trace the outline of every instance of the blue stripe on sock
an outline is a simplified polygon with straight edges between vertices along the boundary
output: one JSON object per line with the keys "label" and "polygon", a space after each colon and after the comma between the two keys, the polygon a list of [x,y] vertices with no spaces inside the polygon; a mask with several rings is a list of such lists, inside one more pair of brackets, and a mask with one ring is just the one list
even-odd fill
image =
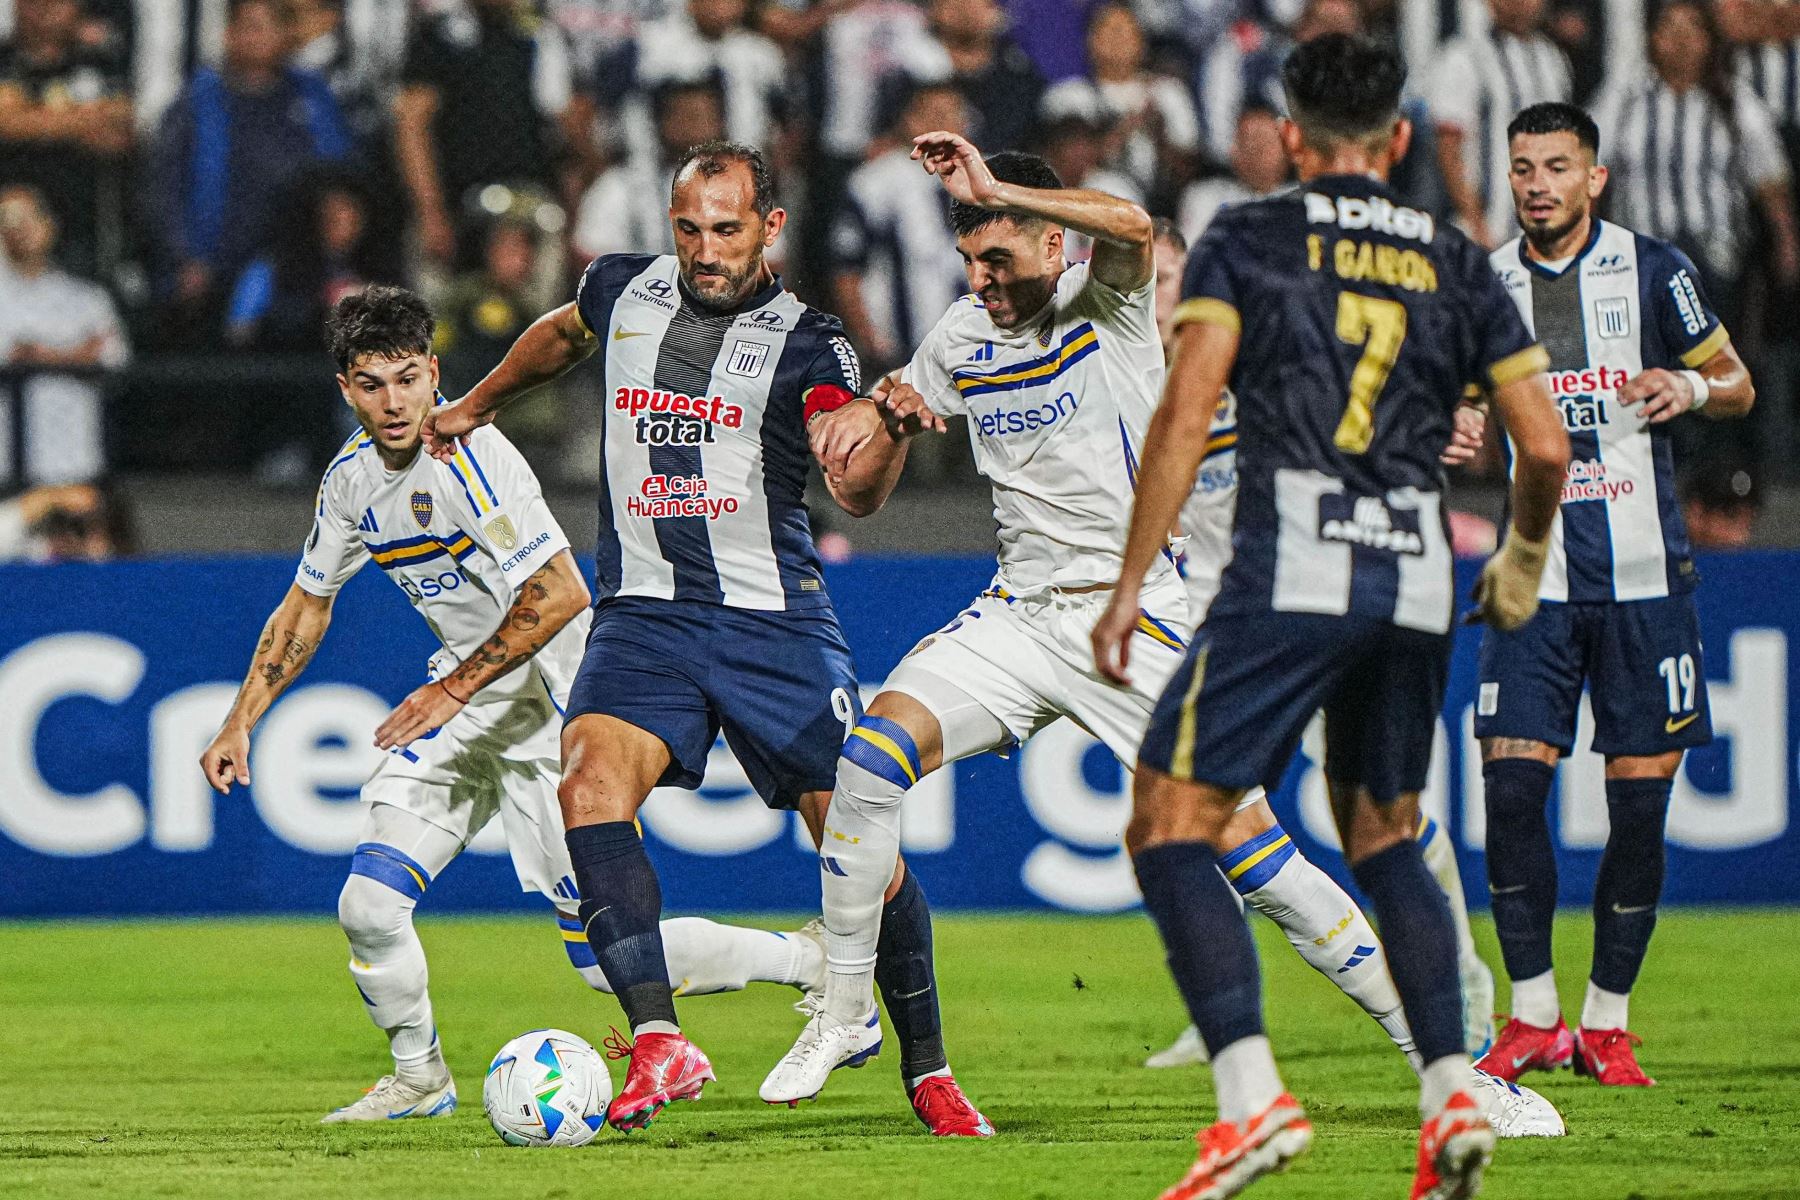
{"label": "blue stripe on sock", "polygon": [[1247,859],[1286,836],[1285,830],[1281,826],[1277,825],[1264,833],[1260,834],[1219,858],[1219,868],[1228,875],[1232,869]]}
{"label": "blue stripe on sock", "polygon": [[861,738],[852,736],[844,743],[841,753],[845,759],[891,783],[903,791],[913,786],[903,766],[884,750]]}
{"label": "blue stripe on sock", "polygon": [[1267,885],[1297,853],[1297,848],[1289,841],[1231,882],[1240,895],[1248,895]]}
{"label": "blue stripe on sock", "polygon": [[894,742],[904,753],[915,778],[923,774],[920,757],[916,744],[908,732],[896,722],[875,715],[864,715],[857,726],[882,734]]}
{"label": "blue stripe on sock", "polygon": [[421,899],[431,880],[430,873],[404,853],[390,846],[378,843],[364,843],[356,847],[350,867],[350,874],[364,876],[389,887],[415,902]]}
{"label": "blue stripe on sock", "polygon": [[1427,816],[1422,816],[1422,825],[1421,830],[1416,840],[1422,845],[1429,843],[1437,836],[1438,826],[1435,820]]}
{"label": "blue stripe on sock", "polygon": [[563,945],[572,966],[579,970],[596,967],[598,965],[596,956],[591,946],[585,939],[578,941],[564,941]]}

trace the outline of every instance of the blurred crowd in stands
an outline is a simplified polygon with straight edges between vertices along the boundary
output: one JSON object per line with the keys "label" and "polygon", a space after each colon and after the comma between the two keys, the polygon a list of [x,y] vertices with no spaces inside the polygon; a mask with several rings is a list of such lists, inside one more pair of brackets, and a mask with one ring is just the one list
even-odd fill
{"label": "blurred crowd in stands", "polygon": [[[1790,165],[1800,142],[1800,4],[1764,0],[0,0],[0,492],[93,482],[113,471],[227,470],[271,485],[309,482],[345,428],[319,338],[322,315],[343,293],[372,281],[410,283],[438,303],[445,391],[453,396],[482,376],[533,317],[569,296],[582,264],[602,252],[672,249],[666,214],[669,163],[686,145],[723,135],[765,148],[791,221],[776,254],[790,288],[843,317],[871,370],[899,364],[964,284],[939,186],[906,158],[911,136],[937,127],[963,131],[987,152],[1016,146],[1045,154],[1066,182],[1135,197],[1195,240],[1220,206],[1274,191],[1290,179],[1277,134],[1280,62],[1293,43],[1324,32],[1360,30],[1398,43],[1411,66],[1407,111],[1419,133],[1397,179],[1404,194],[1492,247],[1513,236],[1503,126],[1526,103],[1565,97],[1600,116],[1613,217],[1684,247],[1759,377],[1756,419],[1687,448],[1703,525],[1726,540],[1754,514],[1762,480],[1793,476],[1800,262]],[[578,375],[517,417],[514,435],[545,448],[540,470],[576,482],[596,471],[591,390]],[[963,453],[921,463],[925,477],[955,481]]]}

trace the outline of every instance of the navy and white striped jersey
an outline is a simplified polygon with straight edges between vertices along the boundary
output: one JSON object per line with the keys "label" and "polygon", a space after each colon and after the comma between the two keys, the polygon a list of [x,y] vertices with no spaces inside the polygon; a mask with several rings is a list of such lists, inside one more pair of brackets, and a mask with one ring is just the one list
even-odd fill
{"label": "navy and white striped jersey", "polygon": [[1771,111],[1781,126],[1800,126],[1800,38],[1783,41],[1761,42],[1740,46],[1737,51],[1737,77],[1748,85]]}
{"label": "navy and white striped jersey", "polygon": [[599,338],[605,381],[596,594],[706,601],[747,609],[782,610],[829,607],[803,499],[811,457],[803,422],[808,393],[857,395],[861,384],[858,360],[837,319],[802,303],[775,280],[734,310],[715,313],[692,302],[680,280],[676,256],[602,255],[586,269],[576,298],[580,317]]}
{"label": "navy and white striped jersey", "polygon": [[848,178],[844,202],[832,230],[832,251],[838,269],[860,274],[862,295],[871,323],[888,334],[900,355],[912,353],[947,307],[968,289],[949,221],[949,195],[936,179],[922,171],[905,149],[893,149],[857,167]]}
{"label": "navy and white striped jersey", "polygon": [[1571,442],[1571,459],[1539,596],[1548,601],[1627,601],[1690,592],[1695,581],[1686,530],[1676,492],[1671,434],[1667,425],[1650,425],[1617,400],[1617,388],[1646,369],[1697,367],[1724,347],[1729,335],[1708,305],[1693,266],[1675,247],[1609,222],[1595,221],[1592,237],[1577,258],[1558,273],[1528,259],[1522,237],[1496,250],[1490,258],[1509,296],[1550,356],[1552,389]]}
{"label": "navy and white striped jersey", "polygon": [[1288,193],[1228,208],[1216,218],[1189,258],[1176,322],[1203,321],[1240,330],[1240,343],[1229,384],[1237,399],[1239,492],[1232,539],[1233,555],[1210,613],[1302,612],[1370,617],[1437,634],[1449,631],[1453,597],[1441,453],[1451,438],[1453,412],[1470,383],[1500,386],[1544,368],[1547,360],[1510,305],[1482,250],[1461,233],[1399,203],[1389,187],[1366,177],[1324,176]]}

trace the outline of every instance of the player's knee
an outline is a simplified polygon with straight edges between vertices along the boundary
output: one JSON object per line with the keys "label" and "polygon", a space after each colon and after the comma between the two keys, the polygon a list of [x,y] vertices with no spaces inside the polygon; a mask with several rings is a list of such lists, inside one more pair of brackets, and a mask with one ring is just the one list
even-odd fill
{"label": "player's knee", "polygon": [[922,775],[921,760],[918,749],[910,733],[899,723],[874,715],[865,715],[845,741],[838,763],[838,788],[833,804],[849,804],[865,809],[894,806]]}
{"label": "player's knee", "polygon": [[351,874],[339,894],[338,917],[341,928],[352,945],[359,948],[374,949],[391,945],[402,938],[410,927],[414,902],[388,886],[362,875]]}

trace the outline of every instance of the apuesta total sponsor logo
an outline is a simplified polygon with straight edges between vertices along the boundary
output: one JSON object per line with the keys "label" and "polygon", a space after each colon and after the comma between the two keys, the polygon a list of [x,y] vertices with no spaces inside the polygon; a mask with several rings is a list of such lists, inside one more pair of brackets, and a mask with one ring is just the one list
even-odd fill
{"label": "apuesta total sponsor logo", "polygon": [[738,429],[744,425],[744,409],[720,396],[703,397],[662,389],[621,386],[615,389],[613,408],[634,423],[635,441],[645,445],[691,445],[710,444],[715,441],[715,427]]}

